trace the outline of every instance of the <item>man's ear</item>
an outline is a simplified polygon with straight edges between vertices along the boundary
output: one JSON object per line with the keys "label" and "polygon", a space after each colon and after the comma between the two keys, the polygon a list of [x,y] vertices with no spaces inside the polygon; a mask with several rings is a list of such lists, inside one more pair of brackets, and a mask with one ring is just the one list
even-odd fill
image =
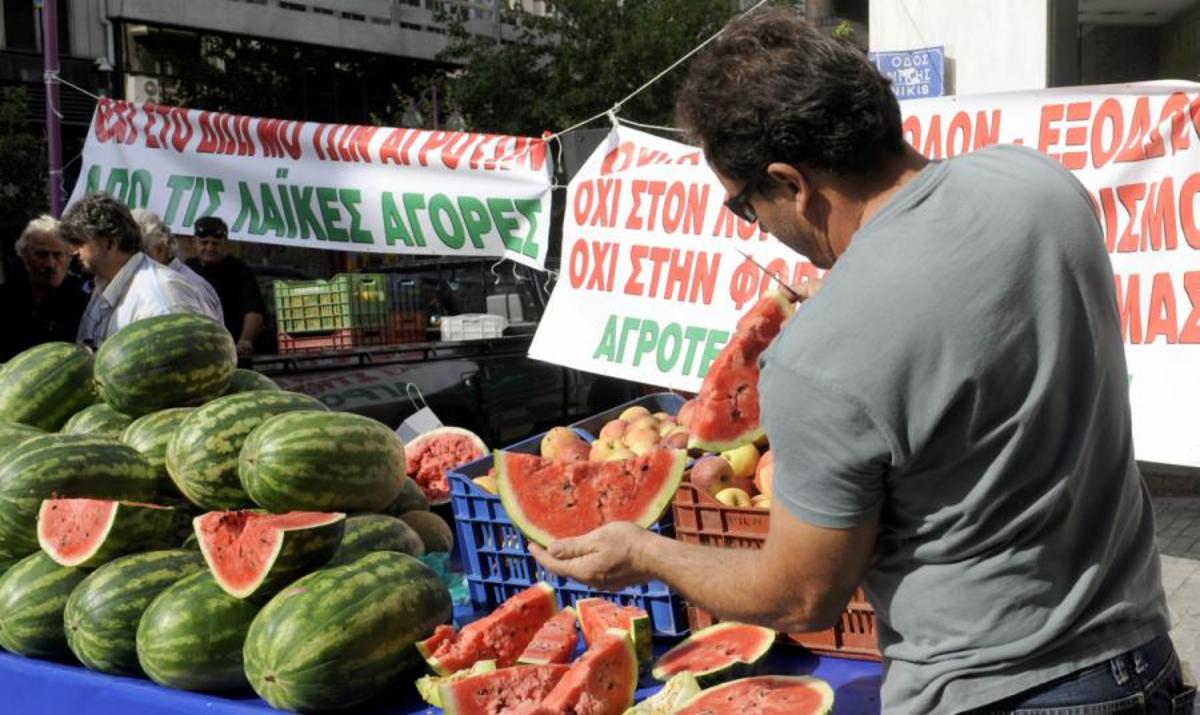
{"label": "man's ear", "polygon": [[773,182],[773,190],[789,192],[798,210],[803,214],[812,195],[813,185],[808,174],[805,170],[784,162],[775,162],[768,165],[766,172]]}

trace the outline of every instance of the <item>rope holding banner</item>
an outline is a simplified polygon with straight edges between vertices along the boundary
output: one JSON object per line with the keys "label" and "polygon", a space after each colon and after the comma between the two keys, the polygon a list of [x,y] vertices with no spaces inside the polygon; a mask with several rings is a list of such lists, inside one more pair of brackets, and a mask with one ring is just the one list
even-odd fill
{"label": "rope holding banner", "polygon": [[493,275],[494,279],[493,285],[499,285],[501,281],[501,278],[496,269],[504,260],[502,256],[494,263],[489,267],[489,272]]}

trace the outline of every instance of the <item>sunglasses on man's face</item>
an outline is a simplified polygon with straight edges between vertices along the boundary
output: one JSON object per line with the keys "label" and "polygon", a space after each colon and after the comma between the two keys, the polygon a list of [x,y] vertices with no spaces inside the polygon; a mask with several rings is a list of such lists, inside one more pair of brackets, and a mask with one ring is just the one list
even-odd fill
{"label": "sunglasses on man's face", "polygon": [[756,211],[749,202],[750,197],[757,192],[758,185],[758,181],[753,180],[744,185],[741,191],[725,200],[724,204],[729,211],[739,218],[749,223],[756,223],[758,219]]}

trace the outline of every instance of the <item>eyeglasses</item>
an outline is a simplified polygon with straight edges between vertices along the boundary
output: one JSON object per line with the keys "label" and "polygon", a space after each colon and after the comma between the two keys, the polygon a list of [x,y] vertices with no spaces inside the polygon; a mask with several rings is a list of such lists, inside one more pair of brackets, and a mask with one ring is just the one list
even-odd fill
{"label": "eyeglasses", "polygon": [[750,197],[758,191],[759,180],[752,180],[744,185],[741,191],[725,200],[724,204],[729,211],[739,218],[749,223],[756,223],[758,219],[756,211],[749,202]]}

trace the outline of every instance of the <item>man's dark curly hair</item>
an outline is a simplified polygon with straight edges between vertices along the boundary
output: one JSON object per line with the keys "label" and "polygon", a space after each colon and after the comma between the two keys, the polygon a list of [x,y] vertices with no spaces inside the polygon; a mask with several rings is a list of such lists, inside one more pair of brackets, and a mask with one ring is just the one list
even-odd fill
{"label": "man's dark curly hair", "polygon": [[67,209],[60,222],[60,234],[72,245],[81,245],[90,239],[109,238],[115,240],[119,249],[125,253],[132,254],[141,250],[141,233],[127,206],[109,194],[102,192],[94,192],[85,196]]}
{"label": "man's dark curly hair", "polygon": [[703,148],[707,159],[722,176],[746,182],[760,176],[771,162],[786,162],[848,175],[862,174],[877,166],[883,158],[902,154],[904,145],[899,105],[890,88],[890,81],[879,73],[862,52],[849,43],[822,34],[790,8],[767,7],[732,20],[710,49],[695,61],[676,105],[676,122]]}

